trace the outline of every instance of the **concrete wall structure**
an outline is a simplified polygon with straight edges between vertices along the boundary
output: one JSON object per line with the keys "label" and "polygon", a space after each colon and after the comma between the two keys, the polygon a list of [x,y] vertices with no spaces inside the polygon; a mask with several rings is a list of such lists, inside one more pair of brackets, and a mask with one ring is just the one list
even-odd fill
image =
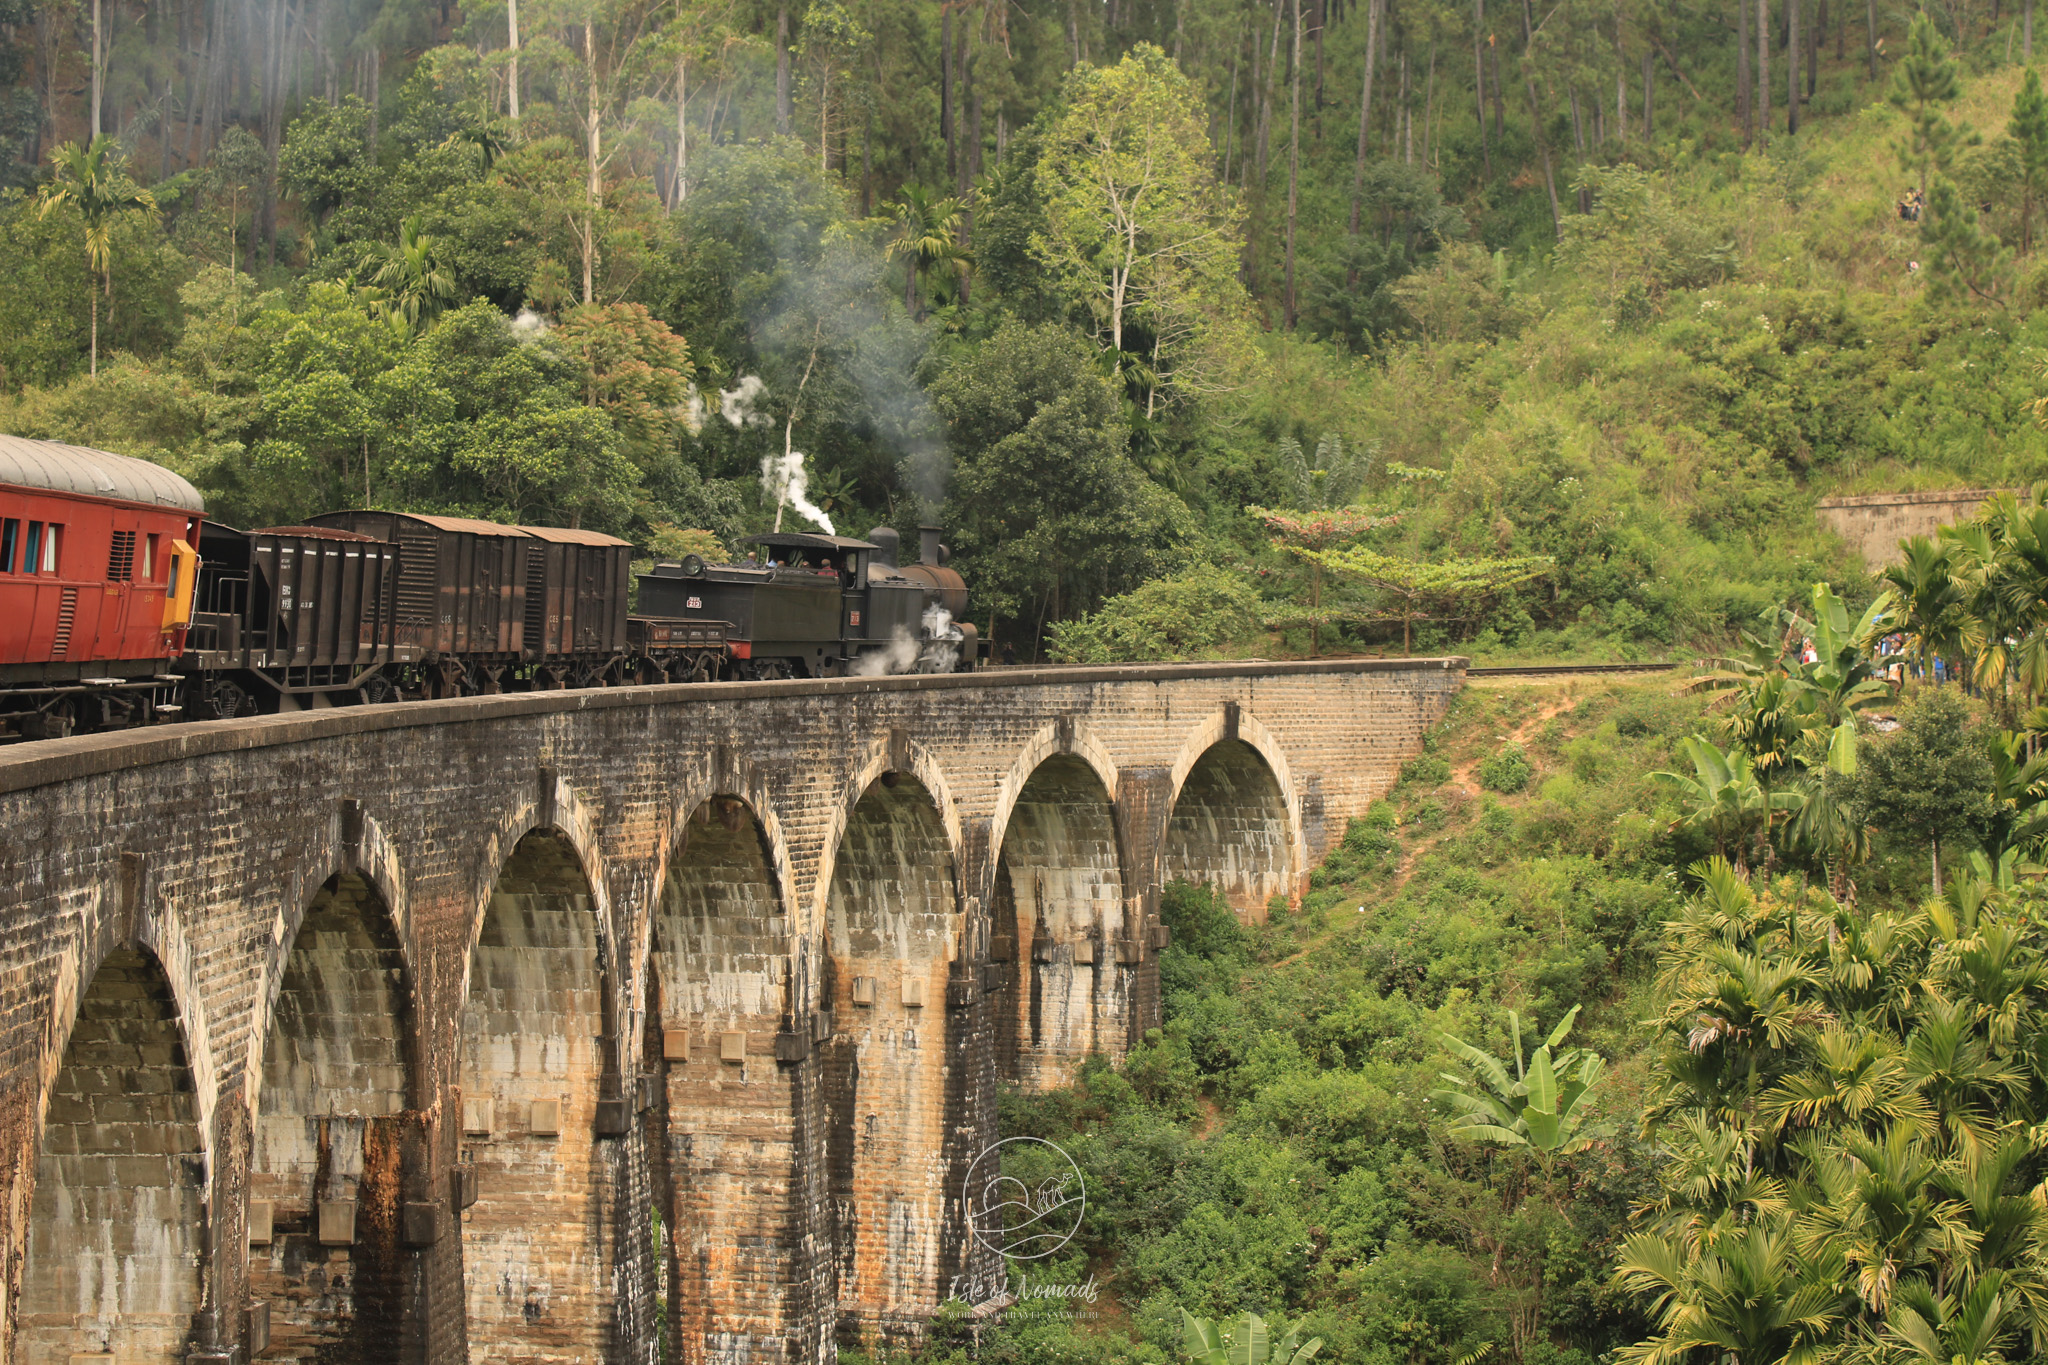
{"label": "concrete wall structure", "polygon": [[755,1365],[830,1362],[839,1343],[911,1336],[942,1300],[1001,1284],[999,1261],[965,1224],[961,1193],[972,1160],[994,1139],[997,1081],[1055,1085],[1091,1052],[1116,1057],[1157,1017],[1158,890],[1173,876],[1217,880],[1244,914],[1300,887],[1310,866],[1393,780],[1462,683],[1462,660],[1134,667],[529,694],[219,722],[30,744],[0,752],[0,1032],[0,1338],[11,1361],[612,1361]]}
{"label": "concrete wall structure", "polygon": [[1971,489],[1935,492],[1858,495],[1820,500],[1816,511],[1821,522],[1860,553],[1867,568],[1874,573],[1899,561],[1898,542],[1915,535],[1933,537],[1941,526],[1967,521],[1997,489]]}

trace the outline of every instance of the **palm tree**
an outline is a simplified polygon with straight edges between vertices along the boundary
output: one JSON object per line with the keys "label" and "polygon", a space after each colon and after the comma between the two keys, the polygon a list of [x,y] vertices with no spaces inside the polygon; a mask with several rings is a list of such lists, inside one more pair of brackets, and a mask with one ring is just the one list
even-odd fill
{"label": "palm tree", "polygon": [[933,265],[947,265],[963,276],[971,263],[971,254],[959,245],[958,236],[964,215],[964,207],[958,198],[937,195],[923,186],[911,185],[904,187],[901,197],[893,207],[898,236],[891,246],[892,254],[907,257],[905,306],[914,316],[918,311],[917,285],[920,272]]}
{"label": "palm tree", "polygon": [[423,217],[415,214],[403,221],[398,245],[379,244],[360,260],[358,271],[369,274],[371,307],[394,324],[415,332],[424,328],[456,295],[455,275],[444,266],[437,239],[425,233]]}
{"label": "palm tree", "polygon": [[[38,217],[45,217],[62,205],[75,206],[83,220],[88,268],[97,276],[111,305],[111,235],[114,223],[129,213],[145,213],[153,219],[159,210],[152,193],[128,180],[112,138],[101,133],[82,149],[77,143],[65,143],[52,152],[53,177],[38,194]],[[90,375],[97,377],[98,292],[89,291],[92,307],[90,354]]]}
{"label": "palm tree", "polygon": [[1955,576],[1951,544],[1938,544],[1924,536],[1913,536],[1900,543],[1904,561],[1886,569],[1882,577],[1898,609],[1917,664],[1924,667],[1930,651],[1953,657],[1961,645],[1968,622],[1968,592]]}

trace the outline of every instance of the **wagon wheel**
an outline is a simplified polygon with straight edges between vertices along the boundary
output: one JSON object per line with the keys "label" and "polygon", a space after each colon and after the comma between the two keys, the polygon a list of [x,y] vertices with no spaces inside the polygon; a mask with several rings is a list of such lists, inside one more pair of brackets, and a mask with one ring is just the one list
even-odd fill
{"label": "wagon wheel", "polygon": [[398,700],[397,690],[391,679],[382,673],[378,673],[369,678],[358,691],[362,704],[375,705],[388,703]]}
{"label": "wagon wheel", "polygon": [[211,678],[193,685],[191,719],[200,720],[230,719],[245,713],[249,699],[247,693],[233,681],[223,678]]}
{"label": "wagon wheel", "polygon": [[76,724],[76,710],[74,701],[67,699],[58,701],[24,719],[21,728],[22,737],[28,739],[62,738],[71,734]]}

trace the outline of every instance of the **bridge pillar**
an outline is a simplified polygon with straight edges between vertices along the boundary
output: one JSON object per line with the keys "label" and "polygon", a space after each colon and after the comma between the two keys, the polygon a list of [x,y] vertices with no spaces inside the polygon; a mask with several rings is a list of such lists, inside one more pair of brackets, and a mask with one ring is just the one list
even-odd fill
{"label": "bridge pillar", "polygon": [[719,796],[704,803],[682,825],[656,912],[647,1055],[651,1075],[661,1078],[654,1184],[670,1230],[662,1248],[679,1359],[692,1365],[776,1365],[815,1358],[807,1347],[803,1316],[810,1311],[817,1245],[804,1177],[817,1124],[806,1112],[814,1086],[805,1086],[816,1017],[792,998],[792,932],[763,830],[739,797]]}
{"label": "bridge pillar", "polygon": [[618,1217],[631,1176],[622,1097],[601,924],[579,856],[558,833],[539,829],[522,837],[499,877],[471,955],[461,1037],[460,1120],[465,1158],[475,1177],[475,1203],[465,1214],[462,1234],[469,1354],[479,1361],[547,1355],[596,1361],[631,1355],[630,1289],[635,1271],[622,1253]]}
{"label": "bridge pillar", "polygon": [[155,958],[132,946],[107,953],[84,993],[49,1094],[29,1221],[15,1357],[25,1365],[68,1365],[74,1354],[105,1353],[117,1360],[145,1365],[180,1363],[194,1342],[206,1268],[206,1172],[194,1080],[169,983]]}
{"label": "bridge pillar", "polygon": [[409,1194],[417,1201],[427,1130],[426,1116],[413,1105],[411,994],[405,960],[381,897],[359,874],[330,877],[307,908],[285,961],[265,1036],[248,1177],[249,1294],[267,1304],[272,1347],[349,1365],[426,1359],[417,1256],[403,1226]]}
{"label": "bridge pillar", "polygon": [[850,1342],[915,1338],[973,1251],[962,1243],[952,1171],[984,1143],[976,1077],[988,1066],[987,1033],[952,849],[930,788],[906,771],[891,769],[862,795],[847,820],[829,883],[826,930],[831,954],[827,980],[835,1031],[825,1056],[824,1081],[833,1205],[837,1221],[837,1283],[841,1338]]}

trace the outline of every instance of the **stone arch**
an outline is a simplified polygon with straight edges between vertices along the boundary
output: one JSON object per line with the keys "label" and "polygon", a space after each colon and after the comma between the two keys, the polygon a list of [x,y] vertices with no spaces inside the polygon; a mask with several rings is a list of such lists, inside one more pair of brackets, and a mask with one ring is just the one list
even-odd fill
{"label": "stone arch", "polygon": [[616,1208],[622,1169],[616,1144],[600,1140],[625,1133],[601,889],[569,837],[557,826],[534,824],[519,835],[496,880],[471,946],[461,1027],[459,1095],[463,1158],[473,1168],[476,1202],[461,1215],[469,1348],[476,1358],[608,1358],[622,1259]]}
{"label": "stone arch", "polygon": [[950,865],[957,871],[964,844],[964,824],[949,782],[935,755],[918,743],[895,744],[884,739],[872,745],[852,771],[836,804],[832,807],[822,846],[822,855],[813,896],[813,923],[831,935],[830,898],[839,860],[858,807],[887,779],[886,789],[892,790],[903,779],[913,780],[923,790],[943,833]]}
{"label": "stone arch", "polygon": [[29,1365],[63,1364],[77,1354],[101,1352],[124,1362],[180,1362],[188,1348],[203,1294],[207,1172],[196,1083],[170,977],[151,951],[123,944],[101,959],[78,1003],[47,1098],[31,1206],[17,1330],[17,1358]]}
{"label": "stone arch", "polygon": [[[657,888],[665,882],[672,863],[688,850],[687,822],[706,812],[707,805],[718,797],[742,802],[758,829],[783,913],[790,914],[799,907],[796,861],[765,775],[748,760],[722,753],[709,772],[683,786],[672,809],[667,840],[653,874]],[[645,963],[654,945],[654,916],[638,927],[643,938],[636,945],[636,962]],[[791,944],[799,944],[806,935],[807,925],[791,923]],[[803,992],[798,989],[792,1000],[803,999]]]}
{"label": "stone arch", "polygon": [[[537,801],[521,805],[508,814],[486,841],[478,867],[476,900],[470,916],[462,988],[467,992],[479,942],[505,870],[520,843],[530,834],[539,831],[562,843],[579,866],[602,933],[608,933],[612,922],[607,878],[600,853],[599,814],[588,806],[566,780],[543,768]],[[600,950],[609,959],[610,943],[601,937]]]}
{"label": "stone arch", "polygon": [[1001,848],[1018,799],[1043,763],[1060,754],[1076,759],[1092,770],[1102,790],[1114,797],[1119,788],[1120,772],[1117,763],[1087,727],[1064,718],[1045,724],[1024,746],[1010,766],[997,790],[991,827],[993,846]]}
{"label": "stone arch", "polygon": [[1127,1042],[1134,964],[1128,960],[1126,887],[1114,803],[1097,767],[1079,755],[1056,753],[1043,759],[1020,786],[1001,836],[993,875],[991,956],[1001,986],[992,993],[996,1063],[999,1075],[1035,1089],[1065,1084],[1090,1051],[1120,1057]]}
{"label": "stone arch", "polygon": [[418,1165],[425,1152],[425,1123],[417,1105],[415,1004],[411,973],[389,904],[368,876],[343,870],[327,878],[299,916],[283,966],[276,972],[258,1072],[248,1185],[251,1295],[271,1304],[272,1340],[279,1349],[314,1353],[322,1360],[372,1362],[415,1357],[421,1349],[412,1288],[414,1255],[401,1244],[405,1168]]}
{"label": "stone arch", "polygon": [[684,1362],[780,1360],[829,1293],[814,1277],[830,1264],[814,1257],[824,1185],[800,1069],[812,1040],[810,1016],[796,990],[787,886],[772,833],[754,805],[738,794],[720,792],[705,799],[677,825],[651,930],[646,1070],[663,1078],[659,1127],[667,1139],[650,1145],[657,1205],[667,1211],[668,1310]]}
{"label": "stone arch", "polygon": [[1283,750],[1265,727],[1232,704],[1205,723],[1186,743],[1171,772],[1169,814],[1160,847],[1159,883],[1183,879],[1216,885],[1242,917],[1261,918],[1272,895],[1295,895],[1307,864],[1298,800]]}
{"label": "stone arch", "polygon": [[[338,815],[322,844],[305,859],[287,882],[287,896],[273,918],[256,1018],[271,1020],[284,984],[284,972],[307,913],[334,887],[338,878],[348,877],[375,903],[378,921],[393,937],[399,958],[395,964],[405,993],[401,1003],[416,1027],[405,1040],[409,1068],[408,1106],[421,1106],[429,1079],[419,1068],[423,1040],[416,1032],[420,1006],[418,980],[413,966],[419,953],[413,933],[406,877],[396,850],[379,821],[360,809]],[[245,1071],[254,1090],[250,1103],[260,1108],[269,1028],[260,1026],[248,1030]]]}
{"label": "stone arch", "polygon": [[837,1291],[842,1332],[854,1335],[913,1333],[944,1297],[950,1261],[963,1249],[942,1246],[951,1140],[963,1110],[974,1060],[955,1051],[966,1021],[954,1011],[951,987],[966,984],[965,932],[952,839],[944,823],[941,796],[910,771],[882,771],[852,806],[830,858],[826,895],[830,961],[827,986],[836,1029],[823,1065],[835,1231]]}

